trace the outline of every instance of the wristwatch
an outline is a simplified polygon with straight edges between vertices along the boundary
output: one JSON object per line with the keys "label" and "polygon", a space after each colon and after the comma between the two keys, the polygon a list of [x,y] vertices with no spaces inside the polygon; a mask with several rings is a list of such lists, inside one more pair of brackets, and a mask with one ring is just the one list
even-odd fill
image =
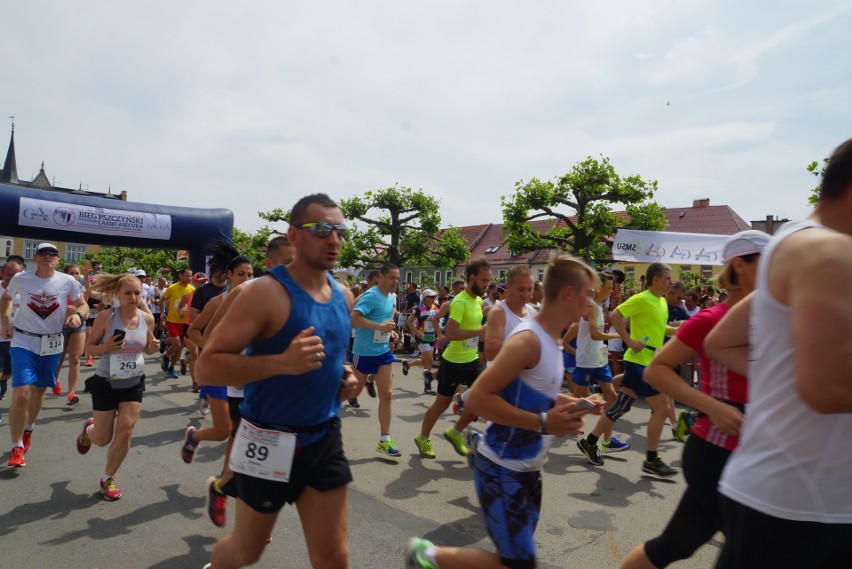
{"label": "wristwatch", "polygon": [[540,431],[538,431],[542,434],[547,434],[546,426],[547,414],[546,412],[541,412],[540,414],[539,412]]}

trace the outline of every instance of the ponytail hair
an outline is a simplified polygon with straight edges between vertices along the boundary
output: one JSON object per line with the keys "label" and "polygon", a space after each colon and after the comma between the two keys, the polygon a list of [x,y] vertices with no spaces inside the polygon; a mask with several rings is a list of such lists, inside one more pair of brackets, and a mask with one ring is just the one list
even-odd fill
{"label": "ponytail hair", "polygon": [[125,282],[130,282],[136,284],[140,284],[139,280],[135,275],[129,274],[112,275],[104,273],[100,273],[95,276],[94,282],[90,288],[103,299],[110,299],[117,296],[122,286]]}
{"label": "ponytail hair", "polygon": [[207,247],[207,251],[210,255],[209,265],[211,276],[219,280],[225,278],[228,272],[232,270],[240,264],[251,264],[250,260],[238,252],[228,241],[219,240],[213,242]]}

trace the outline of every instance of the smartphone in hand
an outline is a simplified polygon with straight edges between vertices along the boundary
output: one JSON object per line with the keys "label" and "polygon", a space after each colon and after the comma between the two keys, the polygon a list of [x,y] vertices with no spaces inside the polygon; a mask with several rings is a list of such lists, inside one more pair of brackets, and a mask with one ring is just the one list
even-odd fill
{"label": "smartphone in hand", "polygon": [[124,330],[117,330],[113,336],[113,341],[117,343],[121,342],[125,339],[126,333]]}
{"label": "smartphone in hand", "polygon": [[593,401],[586,398],[580,398],[576,404],[576,410],[587,409],[592,409],[598,406],[599,404]]}

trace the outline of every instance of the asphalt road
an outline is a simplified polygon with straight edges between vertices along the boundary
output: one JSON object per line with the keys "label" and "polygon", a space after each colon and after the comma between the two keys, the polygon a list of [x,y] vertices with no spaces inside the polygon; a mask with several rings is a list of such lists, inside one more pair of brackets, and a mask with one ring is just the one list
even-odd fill
{"label": "asphalt road", "polygon": [[[75,452],[75,439],[92,406],[89,396],[81,393],[81,402],[74,408],[48,393],[23,470],[4,467],[9,454],[3,454],[0,477],[0,566],[18,569],[122,569],[126,568],[199,569],[208,561],[214,544],[234,523],[230,517],[224,530],[213,527],[203,514],[205,478],[220,471],[225,444],[202,443],[191,465],[184,464],[178,456],[185,428],[210,421],[198,412],[197,396],[190,392],[190,378],[166,379],[153,356],[147,359],[148,388],[128,456],[116,478],[125,495],[117,502],[105,502],[98,492],[98,481],[103,472],[107,450],[95,447],[84,457]],[[434,398],[423,394],[417,368],[406,378],[396,363],[392,433],[404,455],[395,461],[374,452],[378,440],[377,401],[362,393],[360,410],[344,406],[341,412],[346,452],[355,476],[350,488],[349,536],[351,568],[403,567],[405,546],[410,536],[421,535],[441,545],[476,546],[494,550],[482,523],[468,465],[439,434],[455,420],[450,414],[439,420],[432,438],[437,460],[421,460],[413,443],[424,412]],[[636,448],[608,457],[604,467],[589,466],[571,437],[556,444],[544,469],[544,505],[536,535],[541,567],[616,568],[630,548],[662,531],[684,488],[683,479],[657,480],[640,473],[648,408],[640,403],[617,425],[617,431]],[[255,568],[310,568],[295,508],[285,507],[264,556]],[[690,559],[670,566],[676,568],[710,568],[719,552],[720,535]],[[660,454],[674,467],[680,464],[681,444],[664,436]],[[8,396],[0,405],[3,415],[0,438],[8,443]],[[83,379],[91,374],[91,368],[83,368]]]}

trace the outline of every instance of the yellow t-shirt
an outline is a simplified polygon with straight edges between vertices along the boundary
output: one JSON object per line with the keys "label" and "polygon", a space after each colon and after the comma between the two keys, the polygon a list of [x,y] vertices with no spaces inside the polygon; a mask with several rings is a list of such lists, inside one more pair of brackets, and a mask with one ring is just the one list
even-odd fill
{"label": "yellow t-shirt", "polygon": [[[648,337],[646,345],[656,349],[662,347],[664,341],[668,317],[668,307],[665,297],[657,297],[647,290],[631,297],[616,308],[624,317],[630,319],[630,337],[635,340],[642,341]],[[645,348],[638,354],[629,348],[625,353],[624,360],[644,366],[648,366],[654,355],[654,351]]]}
{"label": "yellow t-shirt", "polygon": [[185,286],[179,281],[169,286],[160,298],[166,299],[167,321],[178,324],[184,323],[184,317],[182,317],[178,309],[182,296],[192,292],[196,289],[193,285],[189,284]]}
{"label": "yellow t-shirt", "polygon": [[[482,325],[482,307],[483,299],[479,297],[473,297],[465,290],[456,296],[450,305],[449,318],[458,323],[461,330],[472,330],[479,329]],[[475,337],[465,340],[452,340],[442,354],[442,359],[454,363],[468,363],[478,359],[478,347],[479,337]]]}

